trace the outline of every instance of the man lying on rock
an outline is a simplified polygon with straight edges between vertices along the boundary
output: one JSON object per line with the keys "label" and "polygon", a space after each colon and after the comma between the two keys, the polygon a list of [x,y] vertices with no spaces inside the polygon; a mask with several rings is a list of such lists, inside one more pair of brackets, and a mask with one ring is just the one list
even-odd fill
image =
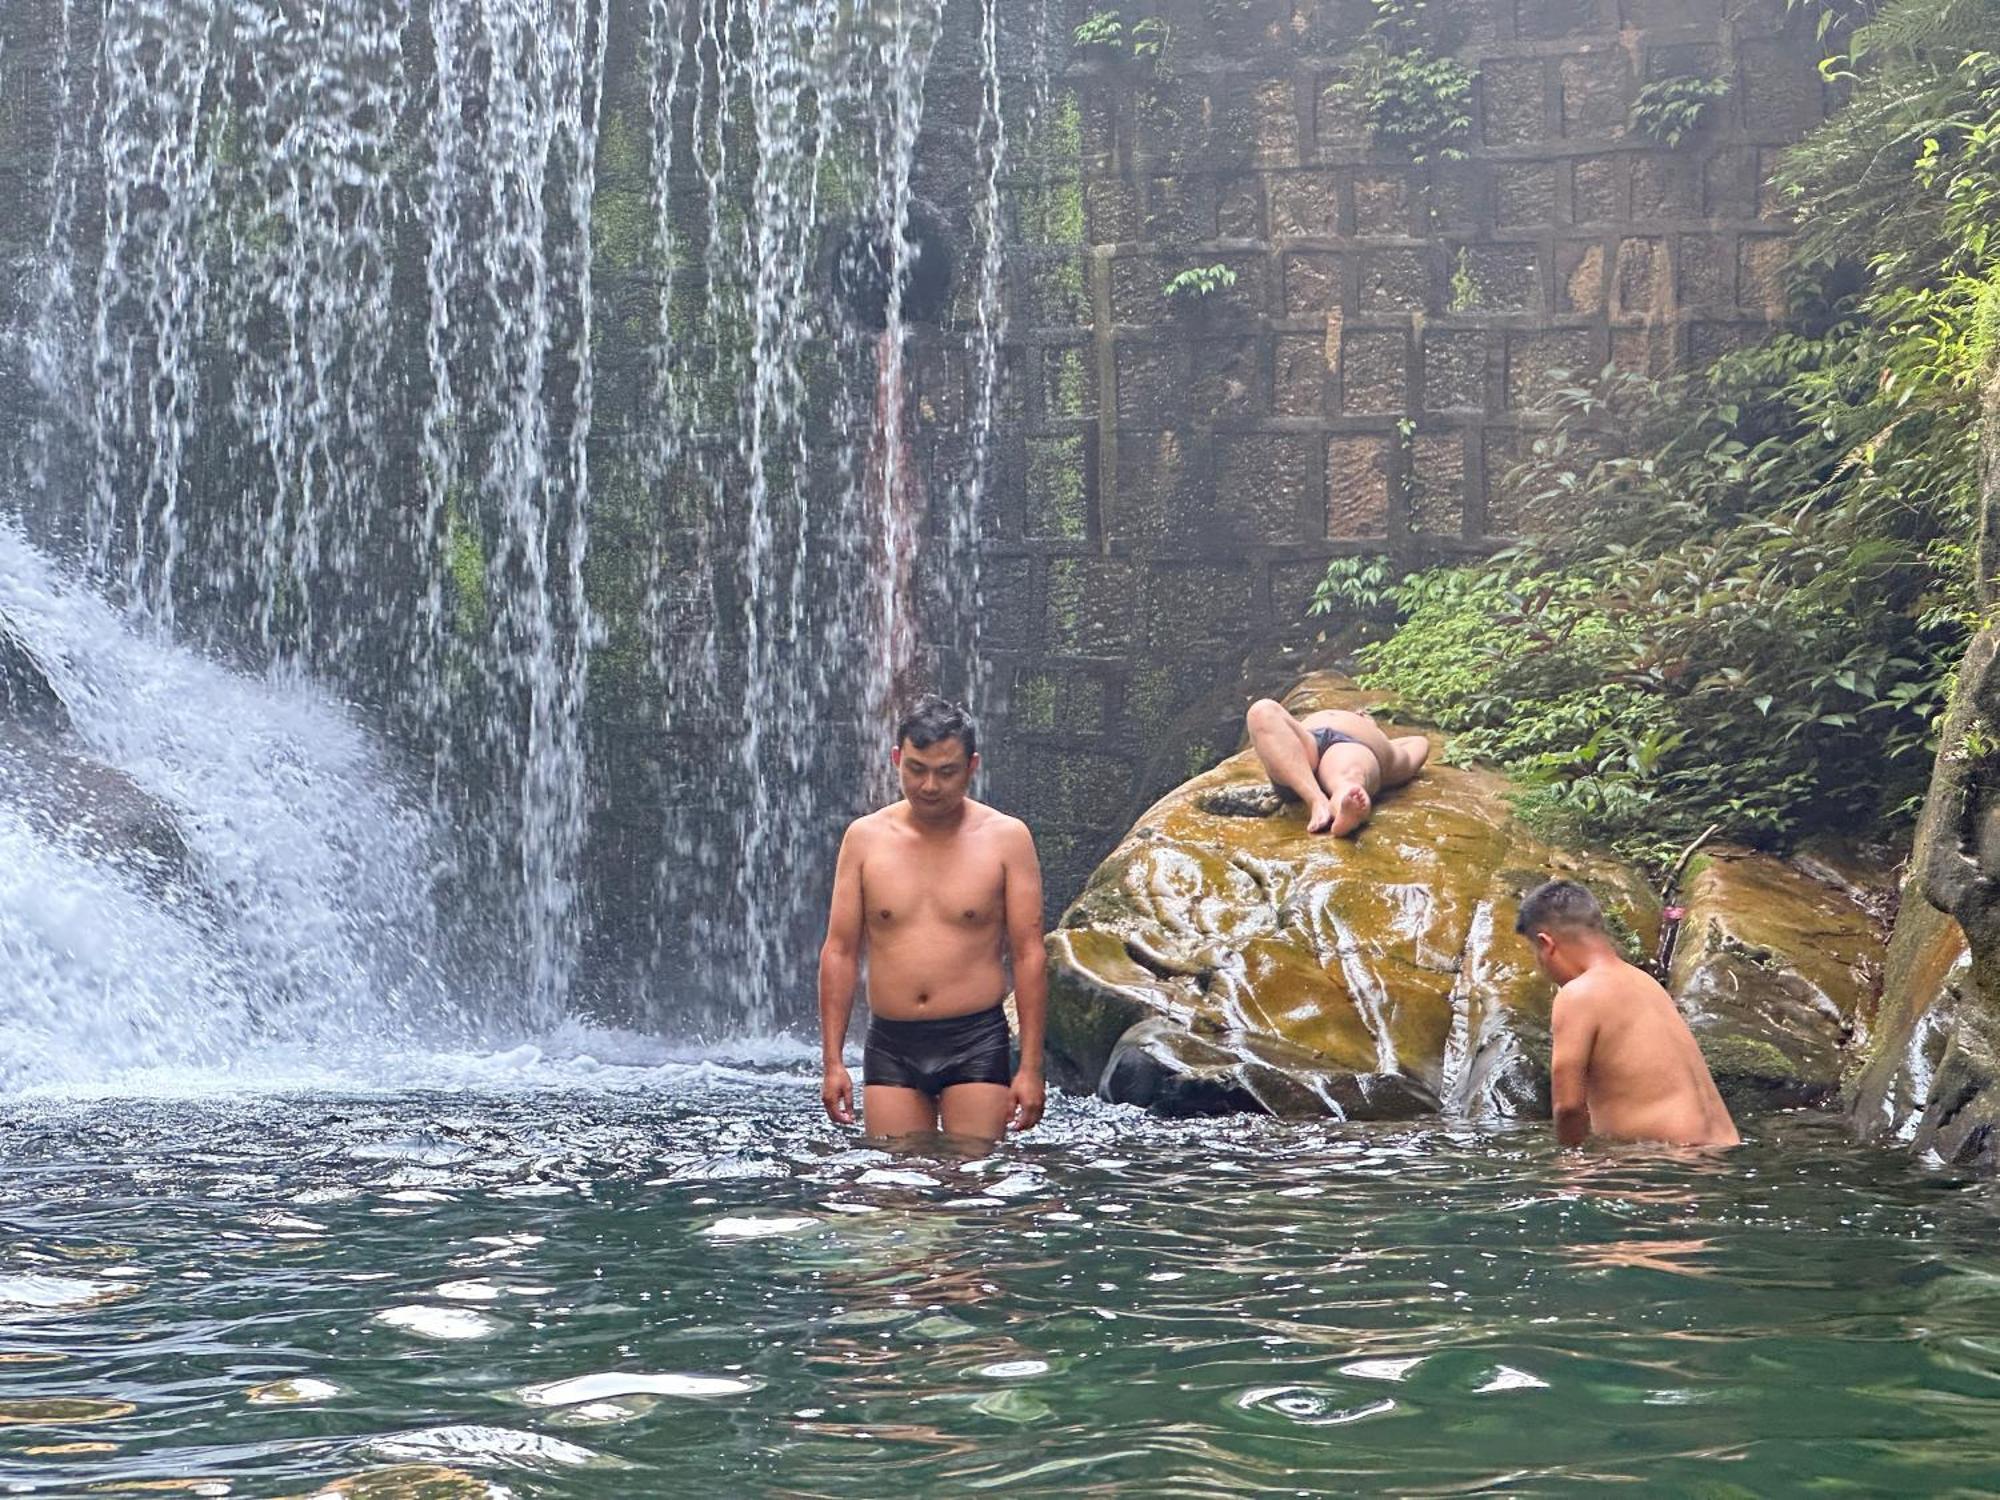
{"label": "man lying on rock", "polygon": [[1368,714],[1343,710],[1319,710],[1297,719],[1278,701],[1267,698],[1252,703],[1245,718],[1249,737],[1279,796],[1307,804],[1307,832],[1352,835],[1368,820],[1379,792],[1407,784],[1421,771],[1429,752],[1429,740],[1421,734],[1389,739]]}
{"label": "man lying on rock", "polygon": [[1652,977],[1624,960],[1608,932],[1601,905],[1586,887],[1571,881],[1553,879],[1523,897],[1514,930],[1531,942],[1539,968],[1559,986],[1552,1014],[1551,1084],[1555,1127],[1562,1146],[1581,1145],[1588,1137],[1687,1145],[1736,1145],[1740,1139],[1697,1043],[1673,999]]}

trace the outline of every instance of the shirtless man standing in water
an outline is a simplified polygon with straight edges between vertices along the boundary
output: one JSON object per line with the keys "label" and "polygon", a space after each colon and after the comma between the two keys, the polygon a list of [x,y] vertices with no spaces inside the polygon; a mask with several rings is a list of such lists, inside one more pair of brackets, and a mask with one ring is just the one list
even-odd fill
{"label": "shirtless man standing in water", "polygon": [[[926,695],[898,725],[895,764],[905,798],[851,823],[841,844],[818,980],[823,1050],[823,1104],[836,1124],[854,1123],[853,1083],[841,1057],[866,949],[871,1022],[864,1055],[865,1125],[870,1136],[889,1138],[930,1131],[996,1142],[1008,1128],[1030,1130],[1042,1117],[1045,1097],[1042,1063],[1046,994],[1041,881],[1033,840],[1025,824],[969,798],[969,781],[978,764],[975,727],[961,707]],[[1020,1067],[1011,1068],[1011,1041],[1003,1006],[1010,960],[1020,1034]]]}
{"label": "shirtless man standing in water", "polygon": [[1246,717],[1246,729],[1276,792],[1288,799],[1303,801],[1308,807],[1307,832],[1342,836],[1356,833],[1372,814],[1374,799],[1382,790],[1406,784],[1423,768],[1431,746],[1422,734],[1389,739],[1368,715],[1344,710],[1321,710],[1296,719],[1280,702],[1266,698],[1251,704]]}
{"label": "shirtless man standing in water", "polygon": [[1600,905],[1588,889],[1571,881],[1555,880],[1539,886],[1522,899],[1515,931],[1531,941],[1540,970],[1560,986],[1553,1008],[1552,1091],[1556,1132],[1562,1146],[1580,1145],[1591,1135],[1617,1140],[1731,1147],[1741,1141],[1697,1044],[1673,999],[1647,974],[1624,960],[1609,936]]}

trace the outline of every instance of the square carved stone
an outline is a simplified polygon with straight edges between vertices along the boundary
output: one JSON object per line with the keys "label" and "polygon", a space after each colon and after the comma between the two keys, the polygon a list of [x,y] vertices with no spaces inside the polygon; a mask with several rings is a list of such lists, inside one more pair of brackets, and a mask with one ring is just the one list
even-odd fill
{"label": "square carved stone", "polygon": [[1512,333],[1507,337],[1507,405],[1514,410],[1532,408],[1560,382],[1591,379],[1596,373],[1597,362],[1593,356],[1591,332],[1581,329]]}
{"label": "square carved stone", "polygon": [[1312,437],[1303,434],[1245,433],[1216,436],[1216,499],[1218,511],[1247,523],[1247,540],[1264,544],[1293,543],[1308,539],[1318,528],[1307,531],[1318,480]]}
{"label": "square carved stone", "polygon": [[1426,328],[1423,339],[1424,369],[1424,407],[1425,411],[1476,410],[1485,406],[1486,394],[1487,334],[1482,330],[1454,330]]}
{"label": "square carved stone", "polygon": [[1567,139],[1588,141],[1616,140],[1625,136],[1633,89],[1629,59],[1623,49],[1610,49],[1564,57],[1558,65],[1563,133]]}
{"label": "square carved stone", "polygon": [[1132,647],[1137,609],[1137,573],[1133,566],[1123,560],[1093,557],[1052,558],[1048,563],[1046,601],[1046,638],[1052,651],[1085,655],[1118,655]]}
{"label": "square carved stone", "polygon": [[1418,436],[1411,446],[1410,531],[1427,535],[1456,537],[1465,534],[1465,494],[1466,472],[1464,438],[1457,433]]}
{"label": "square carved stone", "polygon": [[1342,410],[1355,414],[1382,414],[1401,413],[1409,410],[1408,346],[1406,334],[1399,330],[1366,330],[1344,329],[1341,341],[1341,362]]}
{"label": "square carved stone", "polygon": [[1331,238],[1339,233],[1339,200],[1336,182],[1332,174],[1324,170],[1271,173],[1267,179],[1270,231],[1272,238]]}
{"label": "square carved stone", "polygon": [[1419,311],[1428,304],[1430,293],[1430,269],[1426,253],[1416,249],[1386,249],[1362,252],[1359,291],[1359,307],[1366,312]]}
{"label": "square carved stone", "polygon": [[1358,434],[1332,437],[1328,440],[1326,467],[1327,482],[1326,535],[1338,539],[1369,539],[1387,537],[1388,527],[1391,440],[1384,434]]}
{"label": "square carved stone", "polygon": [[1546,138],[1547,113],[1545,68],[1541,59],[1532,59],[1488,61],[1480,70],[1478,91],[1480,95],[1484,142],[1496,146],[1529,144]]}
{"label": "square carved stone", "polygon": [[1275,343],[1274,409],[1279,416],[1309,417],[1321,415],[1326,409],[1330,372],[1325,339],[1321,337],[1279,337]]}
{"label": "square carved stone", "polygon": [[1621,241],[1617,250],[1615,310],[1620,315],[1656,315],[1664,313],[1669,305],[1670,284],[1666,274],[1664,242],[1657,238],[1633,237]]}
{"label": "square carved stone", "polygon": [[1526,311],[1538,309],[1543,305],[1539,253],[1532,244],[1489,244],[1468,246],[1459,259],[1470,282],[1472,306],[1482,310],[1499,311]]}
{"label": "square carved stone", "polygon": [[1786,271],[1788,260],[1789,242],[1785,237],[1774,235],[1746,235],[1739,243],[1737,305],[1744,310],[1756,312],[1774,321],[1782,319],[1787,311]]}
{"label": "square carved stone", "polygon": [[1400,173],[1360,173],[1353,179],[1354,231],[1357,236],[1406,236],[1412,232],[1412,194],[1408,177]]}
{"label": "square carved stone", "polygon": [[1676,247],[1677,263],[1676,297],[1680,306],[1714,308],[1734,305],[1735,261],[1730,240],[1723,236],[1706,234],[1684,234],[1679,236]]}
{"label": "square carved stone", "polygon": [[1181,392],[1173,349],[1165,344],[1119,340],[1115,353],[1117,380],[1117,412],[1120,425],[1141,429],[1175,425],[1172,419],[1179,413]]}
{"label": "square carved stone", "polygon": [[1284,305],[1287,316],[1316,316],[1341,309],[1343,296],[1342,256],[1327,252],[1296,252],[1283,256]]}
{"label": "square carved stone", "polygon": [[1518,164],[1502,164],[1495,168],[1496,202],[1495,215],[1497,226],[1504,229],[1538,227],[1555,224],[1556,218],[1556,165],[1550,161]]}
{"label": "square carved stone", "polygon": [[1602,241],[1559,242],[1555,248],[1558,307],[1559,312],[1595,314],[1604,310],[1606,299],[1605,248]]}

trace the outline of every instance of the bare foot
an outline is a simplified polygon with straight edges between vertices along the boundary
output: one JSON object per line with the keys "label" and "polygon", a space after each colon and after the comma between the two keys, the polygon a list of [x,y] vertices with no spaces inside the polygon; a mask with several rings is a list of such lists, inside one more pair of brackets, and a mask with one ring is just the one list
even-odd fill
{"label": "bare foot", "polygon": [[1333,803],[1329,799],[1319,798],[1312,803],[1306,827],[1307,833],[1322,833],[1328,831],[1333,824],[1335,811]]}
{"label": "bare foot", "polygon": [[1337,836],[1353,835],[1366,822],[1372,811],[1372,802],[1365,790],[1357,785],[1347,788],[1339,799],[1336,812],[1329,825]]}

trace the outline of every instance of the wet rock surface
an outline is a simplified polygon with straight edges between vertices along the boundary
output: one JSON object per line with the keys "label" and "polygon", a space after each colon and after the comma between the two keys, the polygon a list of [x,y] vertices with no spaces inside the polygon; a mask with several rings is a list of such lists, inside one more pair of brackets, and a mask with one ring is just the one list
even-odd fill
{"label": "wet rock surface", "polygon": [[72,736],[70,714],[48,673],[6,620],[0,615],[0,787],[7,805],[31,820],[48,835],[112,860],[155,890],[190,883],[189,852],[173,810],[122,773],[85,753]]}
{"label": "wet rock surface", "polygon": [[1702,1047],[1718,1085],[1732,1104],[1788,1107],[1823,1104],[1836,1096],[1860,1009],[1879,989],[1887,934],[1871,913],[1837,887],[1807,878],[1789,863],[1750,851],[1722,849],[1695,863],[1682,889],[1684,919],[1668,984]]}
{"label": "wet rock surface", "polygon": [[[1244,1111],[1357,1118],[1536,1116],[1548,1112],[1548,1018],[1553,992],[1512,930],[1520,895],[1557,874],[1586,882],[1598,893],[1635,957],[1655,949],[1660,903],[1638,870],[1619,861],[1549,843],[1516,820],[1501,776],[1433,763],[1414,784],[1384,796],[1358,839],[1307,835],[1304,808],[1277,802],[1253,753],[1246,749],[1157,802],[1097,871],[1051,937],[1050,1074],[1066,1087],[1176,1115]],[[1698,1036],[1737,1103],[1818,1103],[1837,1089],[1842,1044],[1874,987],[1882,932],[1865,907],[1833,885],[1763,856],[1725,850],[1707,861],[1685,893],[1690,913],[1675,970]],[[1305,680],[1286,700],[1293,711],[1366,707],[1371,700],[1340,678],[1325,674]]]}
{"label": "wet rock surface", "polygon": [[1869,1027],[1865,1059],[1848,1084],[1845,1103],[1856,1129],[1866,1137],[1896,1141],[1946,1162],[2000,1168],[2000,946],[2000,753],[1992,734],[2000,719],[2000,629],[1976,637],[1961,669],[1959,690],[1940,736],[1940,752],[1887,957],[1881,1001]]}

